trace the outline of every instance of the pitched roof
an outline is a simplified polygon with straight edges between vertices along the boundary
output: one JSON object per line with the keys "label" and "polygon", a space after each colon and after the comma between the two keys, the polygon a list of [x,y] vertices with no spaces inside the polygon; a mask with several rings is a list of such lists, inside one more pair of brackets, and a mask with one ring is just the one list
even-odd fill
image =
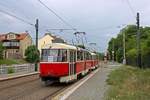
{"label": "pitched roof", "polygon": [[0,34],[0,41],[5,40],[6,36],[5,34]]}
{"label": "pitched roof", "polygon": [[48,35],[55,39],[56,37],[57,36],[50,34],[52,33],[45,33],[45,36]]}
{"label": "pitched roof", "polygon": [[54,35],[50,33],[45,33],[45,35],[43,37],[47,35],[53,38],[52,41],[54,43],[65,43],[65,40],[58,36]]}
{"label": "pitched roof", "polygon": [[19,34],[20,35],[16,38],[19,40],[22,40],[23,39],[29,34],[27,33],[23,33]]}
{"label": "pitched roof", "polygon": [[6,34],[0,34],[0,41],[7,40],[7,35],[10,34],[15,34],[16,36],[16,40],[21,40],[25,38],[29,33],[24,33],[26,32],[18,34],[10,32]]}

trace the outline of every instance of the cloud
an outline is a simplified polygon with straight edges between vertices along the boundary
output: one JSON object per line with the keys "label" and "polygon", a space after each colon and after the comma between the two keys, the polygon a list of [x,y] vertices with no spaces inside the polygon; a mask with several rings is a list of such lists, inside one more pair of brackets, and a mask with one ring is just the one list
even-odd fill
{"label": "cloud", "polygon": [[[70,24],[76,28],[80,31],[85,31],[87,34],[86,38],[87,37],[89,42],[95,42],[101,47],[100,49],[101,51],[105,51],[107,49],[107,45],[111,37],[115,37],[119,31],[120,30],[116,28],[116,26],[124,24],[135,24],[136,19],[134,18],[132,13],[126,2],[126,0],[40,0],[42,1],[49,7],[53,9],[58,14],[63,18]],[[55,28],[70,28],[60,20],[54,14],[50,12],[37,1],[39,0],[1,0],[0,3],[4,5],[4,7],[0,6],[1,9],[9,11],[22,18],[34,24],[37,17],[39,20],[39,24],[40,28],[39,31],[40,37],[44,35],[46,29]],[[0,20],[1,18],[0,27],[1,27],[0,32],[8,32],[10,31],[19,32],[27,30],[30,32],[32,37],[35,38],[35,28],[33,27],[1,13],[0,14]],[[150,25],[149,17],[150,7],[150,1],[148,0],[141,0],[143,1],[137,0],[129,0],[135,10],[136,11],[140,11],[141,13],[141,19],[142,25]],[[65,31],[61,33],[58,31],[51,31],[56,33],[56,35],[59,35],[67,40],[71,41],[74,37],[73,35],[74,31]],[[102,28],[109,27],[112,26],[112,28],[104,29]]]}

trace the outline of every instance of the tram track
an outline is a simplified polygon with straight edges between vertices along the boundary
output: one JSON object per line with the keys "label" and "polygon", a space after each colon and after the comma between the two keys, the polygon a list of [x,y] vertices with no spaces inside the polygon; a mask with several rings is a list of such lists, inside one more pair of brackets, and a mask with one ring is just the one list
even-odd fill
{"label": "tram track", "polygon": [[1,88],[0,89],[1,91],[7,89],[12,88],[10,87],[15,87],[21,85],[31,82],[38,80],[39,79],[33,79],[35,80],[26,81],[28,82],[23,82],[16,84],[15,84]]}
{"label": "tram track", "polygon": [[63,87],[59,89],[48,95],[42,99],[40,100],[47,100],[51,99],[56,95],[62,91],[63,91],[68,87],[65,88]]}
{"label": "tram track", "polygon": [[47,86],[44,85],[39,78],[39,76],[37,75],[32,75],[30,76],[19,78],[17,78],[13,80],[12,79],[10,80],[5,81],[1,82],[0,83],[0,100],[49,100],[54,96],[64,90],[68,87],[70,86],[70,84],[66,85],[67,84],[53,83],[51,85]]}
{"label": "tram track", "polygon": [[[0,90],[2,90],[13,87],[17,86],[28,83],[34,81],[38,80],[39,78],[37,73],[36,75],[32,75],[28,76],[20,77],[12,79],[5,80],[0,82]],[[20,80],[21,78],[21,82]],[[31,79],[31,77],[32,77],[32,78]]]}

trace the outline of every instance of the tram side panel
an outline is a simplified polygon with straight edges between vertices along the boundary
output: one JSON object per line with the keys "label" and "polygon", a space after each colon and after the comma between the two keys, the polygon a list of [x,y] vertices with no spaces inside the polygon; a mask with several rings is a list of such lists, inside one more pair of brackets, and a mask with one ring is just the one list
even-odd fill
{"label": "tram side panel", "polygon": [[64,63],[60,62],[62,63],[40,63],[40,76],[43,77],[56,77],[67,76],[69,72],[68,65],[69,67],[69,63]]}
{"label": "tram side panel", "polygon": [[83,72],[84,70],[85,62],[83,61],[77,61],[76,64],[76,73],[79,74]]}
{"label": "tram side panel", "polygon": [[86,69],[89,70],[91,69],[91,61],[90,60],[86,60]]}
{"label": "tram side panel", "polygon": [[84,51],[80,50],[82,51],[77,51],[77,55],[76,68],[76,72],[79,76],[81,73],[84,74],[85,66],[84,53]]}

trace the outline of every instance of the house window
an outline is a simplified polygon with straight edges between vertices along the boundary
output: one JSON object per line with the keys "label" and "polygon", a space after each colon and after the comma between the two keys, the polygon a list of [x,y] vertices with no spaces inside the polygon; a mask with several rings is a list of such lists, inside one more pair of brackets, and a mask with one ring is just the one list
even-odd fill
{"label": "house window", "polygon": [[16,38],[15,34],[8,34],[7,37],[7,39],[11,40],[12,39],[16,39]]}
{"label": "house window", "polygon": [[4,46],[8,47],[13,46],[19,46],[19,42],[4,42],[3,45]]}

